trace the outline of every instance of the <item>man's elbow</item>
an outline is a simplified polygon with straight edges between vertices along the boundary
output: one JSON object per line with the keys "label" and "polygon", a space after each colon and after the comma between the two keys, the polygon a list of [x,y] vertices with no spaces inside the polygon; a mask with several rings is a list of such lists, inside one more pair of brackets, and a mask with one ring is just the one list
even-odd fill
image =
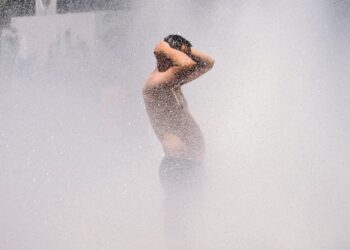
{"label": "man's elbow", "polygon": [[208,70],[212,69],[215,63],[215,60],[214,59],[210,59],[210,61],[209,59],[206,66]]}

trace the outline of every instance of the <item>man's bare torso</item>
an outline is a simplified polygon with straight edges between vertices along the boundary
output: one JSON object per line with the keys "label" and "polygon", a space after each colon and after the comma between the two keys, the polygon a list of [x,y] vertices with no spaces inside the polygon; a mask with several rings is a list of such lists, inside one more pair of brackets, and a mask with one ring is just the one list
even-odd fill
{"label": "man's bare torso", "polygon": [[160,84],[155,84],[154,77],[154,72],[144,86],[143,93],[147,111],[154,130],[158,138],[161,142],[165,153],[170,156],[197,161],[201,161],[203,160],[205,148],[202,133],[199,127],[189,112],[186,101],[182,92],[180,86],[171,88]]}

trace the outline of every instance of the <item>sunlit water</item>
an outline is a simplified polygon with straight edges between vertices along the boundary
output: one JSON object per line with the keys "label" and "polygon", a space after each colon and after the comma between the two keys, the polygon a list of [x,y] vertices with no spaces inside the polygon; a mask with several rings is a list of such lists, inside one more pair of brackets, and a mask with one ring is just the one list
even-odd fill
{"label": "sunlit water", "polygon": [[[193,228],[192,249],[305,249],[309,250],[330,249],[344,250],[350,247],[350,193],[349,174],[350,76],[350,4],[346,1],[175,1],[166,1],[162,4],[158,1],[136,4],[130,9],[113,14],[99,13],[79,25],[72,14],[25,21],[26,26],[17,25],[17,35],[9,32],[2,38],[0,100],[0,199],[0,249],[168,249],[164,233],[163,195],[159,182],[158,169],[162,156],[162,150],[151,128],[144,108],[141,91],[144,80],[155,65],[152,51],[156,42],[169,33],[180,33],[190,40],[193,45],[213,56],[216,61],[214,69],[206,75],[183,88],[191,110],[203,130],[207,146],[206,166],[207,182],[203,204],[198,214],[201,218]],[[38,32],[39,42],[26,39],[27,32],[48,20],[55,24]],[[8,43],[12,38],[17,36],[17,43]]]}

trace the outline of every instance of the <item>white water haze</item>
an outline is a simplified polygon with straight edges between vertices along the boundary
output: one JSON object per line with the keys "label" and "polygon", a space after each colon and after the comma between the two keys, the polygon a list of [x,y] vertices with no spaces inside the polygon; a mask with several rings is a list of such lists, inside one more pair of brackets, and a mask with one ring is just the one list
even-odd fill
{"label": "white water haze", "polygon": [[207,148],[206,163],[207,184],[199,224],[193,225],[192,249],[293,250],[350,250],[350,84],[350,2],[345,0],[268,1],[248,0],[188,1],[133,1],[129,8],[117,11],[16,18],[12,20],[13,31],[5,30],[1,38],[0,79],[0,250],[79,249],[131,249],[169,249],[163,231],[163,195],[157,169],[164,153],[148,121],[141,93],[144,81],[155,66],[153,50],[156,43],[170,33],[178,33],[189,39],[195,47],[211,55],[216,61],[213,70],[183,88],[191,111],[204,133]]}

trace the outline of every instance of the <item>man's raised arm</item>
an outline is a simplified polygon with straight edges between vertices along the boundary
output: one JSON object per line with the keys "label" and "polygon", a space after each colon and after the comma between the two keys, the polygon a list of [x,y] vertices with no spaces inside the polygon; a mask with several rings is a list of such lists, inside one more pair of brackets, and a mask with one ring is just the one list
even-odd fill
{"label": "man's raised arm", "polygon": [[168,43],[164,42],[160,42],[155,48],[154,52],[157,58],[158,64],[162,59],[160,58],[165,57],[172,62],[172,66],[162,73],[161,77],[163,78],[159,81],[171,88],[176,86],[180,84],[188,78],[192,74],[196,71],[197,67],[197,63],[191,59],[188,55],[178,50],[171,48]]}
{"label": "man's raised arm", "polygon": [[196,70],[191,74],[183,81],[182,80],[181,85],[185,84],[197,78],[210,70],[213,66],[215,61],[214,60],[214,59],[202,52],[197,49],[193,48],[191,48],[191,54],[190,56],[192,60],[196,62]]}
{"label": "man's raised arm", "polygon": [[174,67],[185,67],[192,66],[196,65],[196,62],[184,53],[178,50],[171,48],[167,42],[163,41],[156,45],[154,52],[157,57],[157,54],[161,54],[165,56],[173,62]]}

